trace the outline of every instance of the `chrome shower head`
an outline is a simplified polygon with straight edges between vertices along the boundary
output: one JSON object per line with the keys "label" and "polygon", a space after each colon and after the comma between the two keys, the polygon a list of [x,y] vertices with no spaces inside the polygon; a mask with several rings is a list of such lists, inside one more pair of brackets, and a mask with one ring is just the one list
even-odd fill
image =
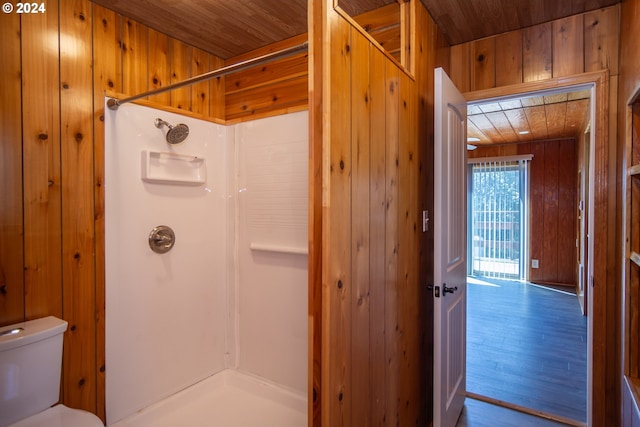
{"label": "chrome shower head", "polygon": [[167,143],[172,144],[177,144],[182,142],[188,137],[189,133],[189,127],[185,124],[178,124],[174,126],[163,120],[159,118],[155,118],[155,125],[157,128],[161,128],[166,125],[169,129],[166,135],[166,139]]}

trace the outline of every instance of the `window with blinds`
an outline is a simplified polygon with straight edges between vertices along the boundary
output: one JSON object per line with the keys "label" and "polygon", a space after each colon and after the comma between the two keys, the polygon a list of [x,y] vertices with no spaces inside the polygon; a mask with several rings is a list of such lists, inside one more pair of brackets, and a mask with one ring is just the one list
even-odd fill
{"label": "window with blinds", "polygon": [[516,157],[488,158],[469,159],[468,232],[469,262],[468,269],[469,275],[499,278],[526,279],[528,241],[527,237],[528,211],[528,166],[531,156],[520,156]]}

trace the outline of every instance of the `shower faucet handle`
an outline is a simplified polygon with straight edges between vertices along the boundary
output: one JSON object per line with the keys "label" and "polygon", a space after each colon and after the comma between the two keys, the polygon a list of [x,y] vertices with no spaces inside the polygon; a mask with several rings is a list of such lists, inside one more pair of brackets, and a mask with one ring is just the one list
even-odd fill
{"label": "shower faucet handle", "polygon": [[154,228],[149,235],[148,240],[150,248],[156,253],[163,254],[167,252],[174,246],[175,242],[175,233],[169,226],[161,225]]}

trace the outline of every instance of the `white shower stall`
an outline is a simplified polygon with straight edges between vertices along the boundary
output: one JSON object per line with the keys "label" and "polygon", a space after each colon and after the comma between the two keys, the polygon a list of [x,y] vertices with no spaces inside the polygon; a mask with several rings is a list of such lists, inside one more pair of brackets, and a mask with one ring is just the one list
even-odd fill
{"label": "white shower stall", "polygon": [[[300,426],[307,425],[307,312],[308,116],[305,111],[231,125],[225,125],[134,104],[124,104],[115,111],[105,108],[106,358],[106,424],[129,427],[186,425],[221,426],[265,425]],[[166,139],[167,128],[155,127],[157,117],[173,125],[183,123],[189,127],[189,136],[180,144],[169,144]],[[158,226],[170,228],[174,236],[172,247],[166,236],[151,233]],[[154,243],[169,250],[164,253],[153,252]]]}

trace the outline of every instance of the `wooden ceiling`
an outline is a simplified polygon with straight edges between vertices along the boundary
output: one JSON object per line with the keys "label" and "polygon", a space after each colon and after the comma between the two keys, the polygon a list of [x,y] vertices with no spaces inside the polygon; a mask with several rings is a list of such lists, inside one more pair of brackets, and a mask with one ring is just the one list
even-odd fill
{"label": "wooden ceiling", "polygon": [[441,29],[450,45],[455,45],[498,34],[527,27],[619,3],[621,0],[421,0],[424,5],[436,23]]}
{"label": "wooden ceiling", "polygon": [[468,143],[474,145],[498,144],[568,138],[576,137],[584,128],[588,118],[587,114],[590,103],[590,90],[581,91],[543,96],[534,96],[504,101],[468,105]]}
{"label": "wooden ceiling", "polygon": [[[307,0],[92,0],[96,3],[179,40],[225,59],[240,55],[269,44],[307,32]],[[420,0],[444,33],[451,45],[457,44],[521,28],[614,4],[621,0]],[[402,0],[338,0],[339,6],[353,16]]]}
{"label": "wooden ceiling", "polygon": [[307,0],[189,0],[185,1],[167,0],[92,0],[93,2],[165,34],[210,53],[223,59],[227,59],[288,38],[307,32]]}

